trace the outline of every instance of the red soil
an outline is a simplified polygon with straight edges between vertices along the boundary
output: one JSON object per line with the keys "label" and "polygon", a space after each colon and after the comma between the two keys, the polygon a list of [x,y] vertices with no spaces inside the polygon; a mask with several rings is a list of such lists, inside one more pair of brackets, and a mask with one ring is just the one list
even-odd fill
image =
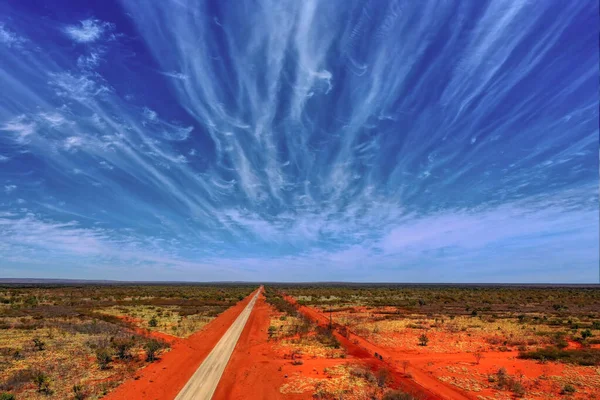
{"label": "red soil", "polygon": [[330,378],[324,373],[325,369],[337,366],[341,364],[354,364],[358,361],[376,370],[378,366],[367,352],[358,353],[358,358],[349,353],[346,359],[338,359],[302,357],[303,365],[293,365],[292,360],[283,348],[277,346],[278,340],[268,340],[268,329],[271,318],[279,315],[271,306],[266,303],[264,295],[261,294],[254,307],[253,311],[241,336],[214,395],[212,400],[244,400],[248,399],[267,400],[275,399],[298,400],[313,399],[313,394],[310,390],[302,393],[281,393],[280,388],[291,379],[302,377],[320,379]]}
{"label": "red soil", "polygon": [[[297,367],[291,366],[289,360],[285,360],[274,348],[273,343],[268,341],[268,328],[273,310],[265,301],[264,295],[262,293],[256,302],[252,312],[226,368],[212,400],[261,399],[267,400],[280,398],[291,399],[312,399],[312,393],[289,395],[280,394],[279,389],[286,381],[285,374],[289,376],[294,372],[298,371]],[[317,368],[315,365],[310,368]]]}
{"label": "red soil", "polygon": [[[544,400],[556,398],[565,383],[573,382],[578,391],[570,398],[577,399],[588,399],[597,398],[598,372],[594,367],[583,367],[550,362],[542,364],[534,360],[518,359],[519,351],[502,351],[492,350],[488,344],[475,337],[469,337],[473,342],[471,347],[482,352],[483,357],[478,364],[473,353],[453,350],[446,352],[437,352],[427,347],[416,349],[374,344],[362,337],[357,336],[351,332],[349,337],[354,344],[370,353],[375,352],[383,356],[384,361],[395,367],[395,371],[404,371],[403,363],[408,362],[406,371],[417,384],[434,393],[440,399],[458,399],[501,398],[514,397],[509,390],[499,390],[494,383],[490,383],[489,378],[496,376],[500,369],[504,368],[509,376],[522,383],[526,391],[526,398]],[[328,324],[328,315],[310,307],[300,307],[300,311],[312,319],[317,320],[322,324]],[[454,341],[463,333],[451,334],[440,332],[428,333],[431,342],[441,343]],[[581,342],[569,341],[568,349],[582,349]],[[287,297],[288,302],[296,303],[293,298]],[[393,333],[392,336],[401,336],[405,333]],[[366,308],[362,307],[357,312],[365,312]],[[348,310],[349,315],[358,310]]]}
{"label": "red soil", "polygon": [[[413,379],[407,378],[401,369],[400,362],[398,357],[393,357],[390,352],[350,332],[344,337],[336,331],[333,332],[351,356],[370,360],[370,365],[373,369],[384,368],[389,369],[398,388],[418,396],[424,399],[433,399],[466,400],[475,398],[456,388],[450,386],[438,380],[424,371],[413,366],[406,367],[406,372],[411,375]],[[310,307],[298,305],[295,299],[290,296],[283,296],[287,301],[297,306],[299,311],[304,315],[322,326],[327,326],[329,323],[329,317]],[[382,355],[383,361],[375,357],[375,354]]]}
{"label": "red soil", "polygon": [[198,332],[185,339],[168,338],[172,346],[171,351],[165,354],[156,362],[139,371],[134,380],[126,381],[104,398],[110,400],[155,400],[174,399],[196,370],[244,308],[256,292],[253,293],[224,312]]}

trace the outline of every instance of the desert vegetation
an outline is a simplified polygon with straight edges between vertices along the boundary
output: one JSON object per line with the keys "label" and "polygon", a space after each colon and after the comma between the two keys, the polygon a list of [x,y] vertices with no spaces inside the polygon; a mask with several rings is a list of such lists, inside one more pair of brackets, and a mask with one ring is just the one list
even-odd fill
{"label": "desert vegetation", "polygon": [[50,398],[73,399],[97,399],[108,393],[122,381],[134,377],[138,369],[159,359],[164,352],[169,351],[171,338],[185,337],[201,329],[216,316],[248,295],[256,286],[141,285],[6,285],[0,288],[0,394],[2,399],[35,399]]}
{"label": "desert vegetation", "polygon": [[387,368],[376,368],[366,360],[348,354],[347,349],[339,340],[334,326],[320,324],[304,315],[298,308],[283,296],[282,291],[272,287],[266,287],[266,299],[273,309],[269,323],[268,340],[275,349],[275,354],[279,355],[291,365],[297,367],[290,375],[285,375],[286,381],[279,389],[280,395],[302,395],[307,398],[324,399],[399,399],[410,400],[416,398],[398,389]]}
{"label": "desert vegetation", "polygon": [[500,396],[549,399],[558,395],[584,399],[590,398],[600,390],[598,371],[600,364],[600,291],[595,287],[506,286],[379,285],[281,285],[272,288],[276,293],[290,295],[301,306],[307,306],[317,311],[325,318],[330,318],[338,331],[349,332],[357,338],[363,338],[377,348],[376,357],[390,360],[401,374],[408,377],[424,373],[465,394],[480,398],[496,398]]}

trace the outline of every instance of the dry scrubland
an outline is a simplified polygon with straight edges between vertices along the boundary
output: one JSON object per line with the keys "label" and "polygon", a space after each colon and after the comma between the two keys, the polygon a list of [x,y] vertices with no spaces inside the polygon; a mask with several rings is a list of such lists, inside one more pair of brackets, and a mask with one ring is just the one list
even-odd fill
{"label": "dry scrubland", "polygon": [[266,299],[275,311],[271,317],[268,333],[268,339],[272,344],[277,355],[298,368],[287,377],[285,383],[279,388],[279,392],[285,399],[286,395],[303,394],[303,398],[356,400],[369,399],[410,399],[393,389],[388,370],[374,368],[367,362],[347,354],[347,350],[327,327],[320,326],[299,313],[295,307],[281,297],[280,291],[267,287],[266,292]]}
{"label": "dry scrubland", "polygon": [[[428,398],[488,400],[529,399],[595,399],[600,390],[600,291],[596,288],[508,287],[268,285],[256,319],[244,335],[248,352],[234,353],[235,379],[226,382],[243,397],[259,388],[271,398],[361,400],[365,399],[406,400]],[[0,286],[0,399],[93,399],[102,397],[123,381],[142,382],[140,369],[174,347],[161,363],[191,350],[183,345],[199,330],[209,332],[215,324],[202,328],[225,310],[250,294],[257,286],[84,286]],[[160,363],[143,371],[158,367],[164,373]],[[253,379],[244,379],[251,371]]]}
{"label": "dry scrubland", "polygon": [[434,376],[436,380],[460,390],[470,398],[483,400],[520,398],[537,399],[567,398],[594,399],[600,391],[600,292],[597,288],[517,287],[455,287],[331,286],[277,286],[278,291],[294,297],[300,305],[312,307],[331,319],[339,332],[346,330],[381,349],[388,362],[407,377]]}
{"label": "dry scrubland", "polygon": [[186,337],[200,329],[223,311],[248,295],[255,286],[101,286],[23,286],[10,285],[0,287],[0,399],[99,399],[123,381],[134,377],[137,370],[156,360],[164,352],[169,350],[169,342],[179,337]]}

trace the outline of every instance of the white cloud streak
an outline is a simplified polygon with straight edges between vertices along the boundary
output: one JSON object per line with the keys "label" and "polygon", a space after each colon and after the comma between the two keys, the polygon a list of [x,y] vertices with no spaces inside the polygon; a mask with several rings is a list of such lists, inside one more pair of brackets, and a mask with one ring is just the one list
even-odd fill
{"label": "white cloud streak", "polygon": [[100,40],[105,33],[113,28],[112,24],[104,22],[92,18],[90,19],[83,20],[77,25],[71,25],[64,27],[64,33],[74,41],[80,43],[90,43]]}

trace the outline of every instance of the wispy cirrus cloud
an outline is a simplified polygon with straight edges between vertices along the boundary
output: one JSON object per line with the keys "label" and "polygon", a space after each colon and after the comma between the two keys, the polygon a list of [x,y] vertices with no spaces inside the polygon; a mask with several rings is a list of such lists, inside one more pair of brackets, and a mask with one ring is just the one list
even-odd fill
{"label": "wispy cirrus cloud", "polygon": [[4,186],[4,190],[6,193],[10,193],[17,189],[17,186],[15,185],[6,185]]}
{"label": "wispy cirrus cloud", "polygon": [[114,28],[113,24],[95,19],[91,18],[89,19],[81,20],[78,24],[65,26],[64,29],[65,34],[69,36],[74,41],[80,43],[90,43],[95,42],[102,38],[106,33]]}
{"label": "wispy cirrus cloud", "polygon": [[0,22],[0,43],[1,43],[8,47],[21,48],[27,41],[25,38],[18,35],[14,32],[9,29],[3,22]]}
{"label": "wispy cirrus cloud", "polygon": [[572,32],[595,21],[586,10],[598,8],[590,2],[566,3],[555,9],[551,4],[501,3],[421,5],[390,1],[379,4],[359,2],[305,2],[264,0],[241,11],[201,3],[124,1],[123,8],[129,17],[116,23],[73,15],[55,22],[61,40],[85,45],[64,47],[50,43],[25,24],[1,28],[44,49],[23,58],[13,45],[0,48],[7,66],[0,74],[5,86],[0,98],[0,185],[18,185],[18,195],[1,192],[3,246],[1,260],[15,270],[43,262],[82,266],[84,276],[99,277],[107,270],[116,278],[127,274],[121,266],[134,265],[150,277],[182,279],[227,279],[233,270],[240,279],[290,280],[565,281],[589,282],[596,278],[598,261],[598,222],[597,93],[593,90],[598,64],[594,35]]}
{"label": "wispy cirrus cloud", "polygon": [[28,119],[25,115],[19,115],[0,126],[0,130],[12,134],[15,140],[20,143],[23,143],[27,141],[29,136],[35,133],[36,129],[36,124]]}

